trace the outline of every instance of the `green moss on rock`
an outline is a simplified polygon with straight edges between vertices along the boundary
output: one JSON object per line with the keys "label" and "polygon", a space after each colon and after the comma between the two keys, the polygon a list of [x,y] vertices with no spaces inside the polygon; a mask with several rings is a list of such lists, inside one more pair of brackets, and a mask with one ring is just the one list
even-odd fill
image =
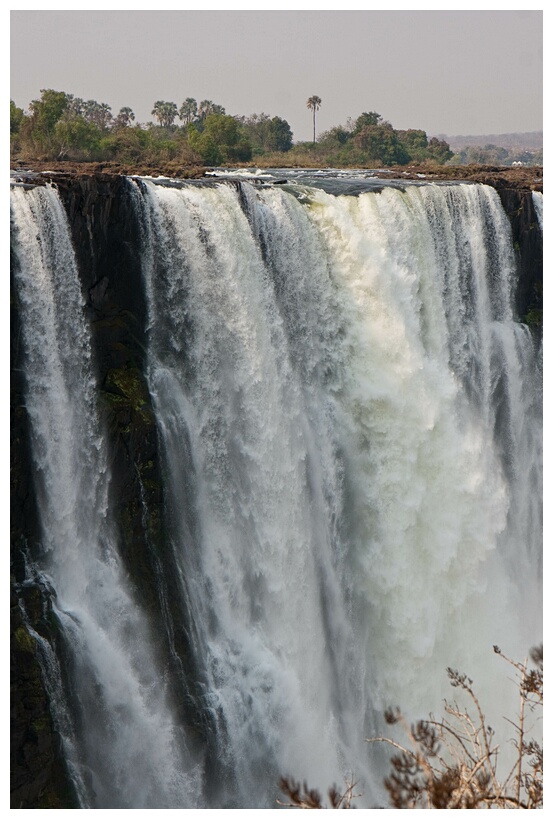
{"label": "green moss on rock", "polygon": [[14,638],[20,651],[34,655],[36,652],[36,641],[31,637],[26,628],[22,625],[14,631]]}
{"label": "green moss on rock", "polygon": [[543,322],[543,309],[531,309],[524,317],[524,321],[529,327],[534,328],[542,328]]}
{"label": "green moss on rock", "polygon": [[121,403],[121,398],[136,412],[142,411],[145,405],[149,405],[150,401],[148,390],[143,378],[141,374],[137,368],[131,366],[112,369],[107,372],[105,382],[105,391],[106,397],[110,400]]}

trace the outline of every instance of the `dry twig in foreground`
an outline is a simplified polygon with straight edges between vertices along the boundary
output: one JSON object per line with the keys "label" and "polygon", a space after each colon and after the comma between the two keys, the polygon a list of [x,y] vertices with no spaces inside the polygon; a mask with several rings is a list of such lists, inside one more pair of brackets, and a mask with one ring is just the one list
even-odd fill
{"label": "dry twig in foreground", "polygon": [[536,668],[528,671],[527,662],[517,663],[506,657],[496,645],[493,649],[516,670],[519,693],[519,712],[516,721],[508,720],[514,729],[515,761],[508,773],[499,780],[497,768],[499,748],[492,744],[494,731],[486,722],[471,679],[451,668],[447,669],[452,687],[465,691],[473,705],[474,715],[454,703],[445,702],[445,717],[439,722],[431,718],[409,726],[399,710],[388,709],[385,716],[389,724],[400,723],[404,728],[410,743],[408,748],[386,737],[377,737],[366,741],[391,744],[397,752],[391,759],[392,773],[384,781],[393,808],[471,809],[475,808],[532,809],[543,807],[543,751],[541,743],[528,736],[534,725],[528,726],[528,719],[543,703],[543,648],[532,649],[531,656]]}

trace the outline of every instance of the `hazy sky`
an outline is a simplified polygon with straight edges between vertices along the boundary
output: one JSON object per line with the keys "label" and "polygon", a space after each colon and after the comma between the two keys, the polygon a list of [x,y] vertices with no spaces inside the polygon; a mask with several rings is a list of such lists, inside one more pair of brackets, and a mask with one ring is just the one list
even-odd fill
{"label": "hazy sky", "polygon": [[422,128],[430,135],[485,134],[542,130],[542,11],[128,11],[11,11],[11,98],[23,108],[40,95],[40,88],[52,88],[111,105],[114,115],[124,104],[132,107],[139,122],[149,122],[154,101],[161,99],[181,104],[185,98],[209,99],[224,106],[228,114],[264,113],[281,116],[290,122],[296,140],[310,140],[312,121],[305,100],[316,93],[323,101],[316,120],[318,133],[365,111],[377,111],[396,128]]}

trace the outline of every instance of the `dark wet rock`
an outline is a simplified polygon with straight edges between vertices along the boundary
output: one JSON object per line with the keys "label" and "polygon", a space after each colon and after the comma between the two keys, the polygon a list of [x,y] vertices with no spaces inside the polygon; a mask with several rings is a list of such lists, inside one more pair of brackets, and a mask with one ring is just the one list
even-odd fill
{"label": "dark wet rock", "polygon": [[48,638],[55,644],[55,626],[51,619],[48,594],[40,584],[29,582],[24,585],[14,583],[12,578],[11,593],[10,683],[11,740],[10,745],[11,790],[10,808],[76,808],[78,805],[64,759],[60,737],[55,728],[38,653],[37,641],[33,632]]}

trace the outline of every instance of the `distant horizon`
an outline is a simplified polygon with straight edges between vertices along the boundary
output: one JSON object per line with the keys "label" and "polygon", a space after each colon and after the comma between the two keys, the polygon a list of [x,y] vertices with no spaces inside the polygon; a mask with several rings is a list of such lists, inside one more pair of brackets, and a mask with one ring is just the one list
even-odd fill
{"label": "distant horizon", "polygon": [[472,134],[465,133],[453,134],[452,133],[448,134],[437,134],[434,136],[442,136],[459,137],[463,136],[470,137],[493,136],[527,135],[532,134],[543,134],[543,129],[534,129],[536,130],[522,131],[514,131],[494,132],[496,133],[488,132],[484,133]]}
{"label": "distant horizon", "polygon": [[317,118],[317,134],[356,118],[364,111],[376,111],[396,129],[421,129],[430,136],[529,133],[543,131],[542,11],[534,11],[112,11],[11,11],[11,99],[25,111],[44,87],[109,104],[115,116],[122,106],[130,106],[141,124],[152,120],[151,109],[157,99],[172,101],[180,107],[185,98],[210,99],[235,117],[263,113],[284,118],[290,125],[296,142],[312,139],[312,116],[305,103],[314,93],[323,99]]}
{"label": "distant horizon", "polygon": [[453,151],[458,151],[467,147],[473,146],[474,147],[479,146],[484,147],[485,143],[512,149],[516,146],[529,151],[543,151],[543,130],[535,130],[533,131],[522,131],[498,133],[472,134],[436,134],[437,137],[446,141],[450,146]]}

